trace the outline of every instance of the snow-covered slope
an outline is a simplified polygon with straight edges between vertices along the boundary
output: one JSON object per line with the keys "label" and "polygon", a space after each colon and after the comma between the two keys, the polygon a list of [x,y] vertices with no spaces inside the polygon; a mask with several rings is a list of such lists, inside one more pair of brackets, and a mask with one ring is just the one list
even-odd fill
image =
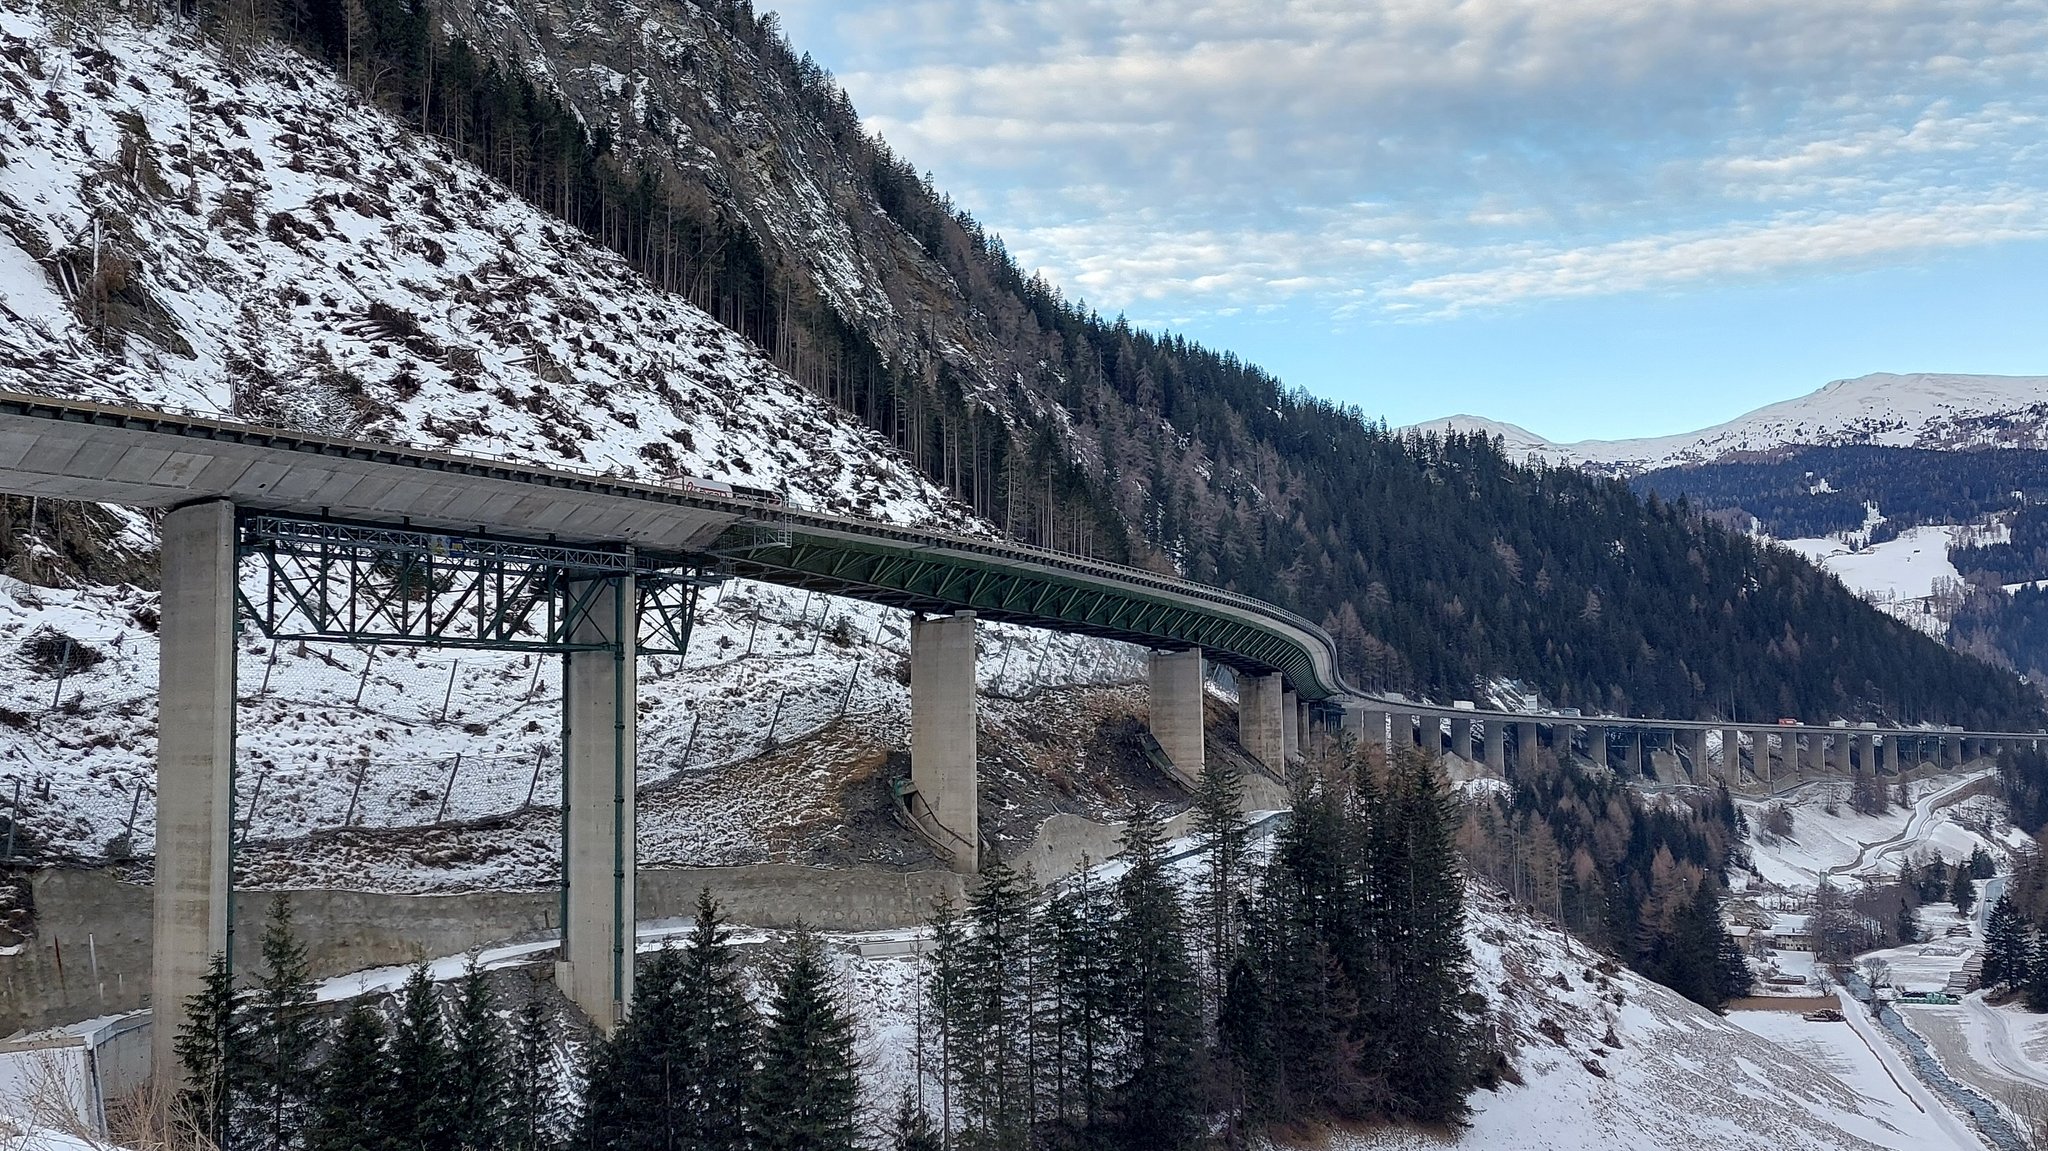
{"label": "snow-covered slope", "polygon": [[776,487],[817,505],[879,517],[964,523],[961,512],[871,435],[795,384],[747,344],[679,296],[658,291],[607,250],[541,214],[338,84],[327,71],[286,50],[254,49],[246,66],[231,68],[175,21],[144,30],[116,20],[65,45],[40,7],[9,5],[0,19],[0,249],[0,388],[233,412],[377,438],[501,453],[658,479],[683,472]]}
{"label": "snow-covered slope", "polygon": [[[687,300],[657,290],[610,253],[531,209],[290,52],[265,48],[232,65],[177,20],[142,28],[116,17],[62,34],[50,9],[0,6],[0,388],[199,409],[659,479],[683,472],[776,487],[807,503],[875,517],[979,527],[885,443],[798,385]],[[550,662],[517,655],[273,645],[243,634],[240,816],[254,862],[275,842],[342,825],[391,829],[499,814],[555,796],[560,692]],[[41,587],[0,574],[0,786],[24,785],[22,851],[31,857],[89,859],[151,850],[156,652],[153,590],[67,578],[54,550],[38,547]],[[639,723],[643,782],[723,768],[820,731],[843,711],[884,751],[902,728],[901,613],[738,583],[704,605],[690,659],[644,664],[650,708]],[[510,831],[468,857],[433,844],[372,875],[329,850],[317,861],[296,854],[279,879],[417,889],[527,880]],[[996,694],[1129,677],[1119,646],[990,627],[984,687]],[[696,839],[658,845],[667,860],[701,862],[805,851],[742,810],[686,820]],[[62,676],[31,665],[21,645],[43,627],[95,649],[102,662]],[[148,518],[124,513],[104,534],[147,568],[155,536]],[[52,509],[44,503],[30,532],[46,534]]]}
{"label": "snow-covered slope", "polygon": [[1866,445],[1937,448],[2048,446],[2048,376],[2009,376],[1879,373],[1830,383],[1810,394],[1760,408],[1721,425],[1689,433],[1641,439],[1556,443],[1515,425],[1462,414],[1415,425],[1418,431],[1457,430],[1501,437],[1509,454],[1571,465],[1592,465],[1632,473],[1670,465],[1713,461],[1735,453],[1765,452],[1790,445]]}

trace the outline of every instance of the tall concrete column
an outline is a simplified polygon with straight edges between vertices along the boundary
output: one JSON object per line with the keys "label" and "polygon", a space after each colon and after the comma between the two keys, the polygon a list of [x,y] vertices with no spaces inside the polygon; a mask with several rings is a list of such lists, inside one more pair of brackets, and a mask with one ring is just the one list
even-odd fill
{"label": "tall concrete column", "polygon": [[1956,737],[1945,735],[1938,735],[1933,738],[1937,747],[1936,758],[1942,768],[1952,768],[1958,766],[1960,761],[1960,754],[1959,742]]}
{"label": "tall concrete column", "polygon": [[1609,764],[1607,736],[1607,729],[1603,726],[1589,725],[1584,728],[1586,734],[1587,756],[1595,768],[1606,769]]}
{"label": "tall concrete column", "polygon": [[1483,754],[1485,766],[1496,773],[1504,773],[1506,769],[1506,722],[1498,719],[1490,719],[1485,722],[1483,739],[1484,749]]}
{"label": "tall concrete column", "polygon": [[1705,730],[1687,729],[1673,733],[1675,748],[1682,746],[1684,753],[1681,757],[1682,767],[1689,779],[1696,781],[1709,776],[1705,747]]}
{"label": "tall concrete column", "polygon": [[1856,757],[1860,764],[1861,770],[1874,777],[1878,774],[1878,765],[1875,754],[1876,743],[1874,734],[1867,731],[1856,734],[1854,745]]}
{"label": "tall concrete column", "polygon": [[929,818],[934,836],[944,845],[953,871],[972,874],[979,868],[976,677],[976,620],[973,612],[960,612],[949,616],[913,619],[911,629],[912,780],[923,815]]}
{"label": "tall concrete column", "polygon": [[1279,673],[1260,675],[1241,673],[1236,676],[1240,697],[1239,718],[1240,743],[1248,753],[1271,771],[1284,775],[1286,769],[1284,736],[1282,679]]}
{"label": "tall concrete column", "polygon": [[1281,692],[1281,715],[1284,758],[1290,761],[1301,757],[1303,745],[1302,734],[1302,711],[1297,694],[1293,690],[1284,688]]}
{"label": "tall concrete column", "polygon": [[[1757,777],[1770,784],[1779,768],[1773,761],[1772,739],[1778,734],[1771,728],[1758,728],[1751,731],[1754,770]],[[1787,755],[1782,761],[1782,766],[1787,770],[1796,771],[1796,766]],[[1788,736],[1783,748],[1788,753],[1793,750]]]}
{"label": "tall concrete column", "polygon": [[1801,761],[1802,771],[1813,772],[1823,772],[1825,768],[1825,733],[1815,729],[1806,733],[1806,742]]}
{"label": "tall concrete column", "polygon": [[219,500],[172,510],[162,523],[156,853],[153,887],[152,1052],[154,1069],[166,1084],[184,1080],[173,1048],[188,998],[199,992],[212,958],[230,945],[230,845],[235,717],[234,594],[235,590],[234,507]]}
{"label": "tall concrete column", "polygon": [[1456,758],[1469,761],[1473,758],[1474,721],[1466,718],[1453,718],[1450,724],[1451,739],[1449,752]]}
{"label": "tall concrete column", "polygon": [[[1740,782],[1741,736],[1738,728],[1725,728],[1721,734],[1721,777],[1732,786]],[[1755,775],[1762,779],[1768,772],[1764,765],[1768,753],[1767,748],[1759,741],[1757,748]]]}
{"label": "tall concrete column", "polygon": [[1645,731],[1640,728],[1631,728],[1626,731],[1623,753],[1624,773],[1631,778],[1643,778],[1650,774],[1645,769],[1648,763],[1648,748]]}
{"label": "tall concrete column", "polygon": [[1536,766],[1539,749],[1540,736],[1538,725],[1532,722],[1517,722],[1516,727],[1516,765],[1519,770],[1532,770]]}
{"label": "tall concrete column", "polygon": [[574,651],[564,657],[563,721],[565,810],[564,937],[557,969],[557,985],[601,1028],[608,1030],[621,1021],[631,1006],[634,974],[636,909],[635,805],[637,686],[636,662],[637,600],[632,576],[600,581],[583,615],[570,623],[571,643],[610,645],[608,650]]}
{"label": "tall concrete column", "polygon": [[1205,700],[1203,658],[1200,648],[1176,652],[1153,651],[1150,656],[1149,710],[1151,732],[1184,782],[1192,785],[1201,777],[1205,763]]}

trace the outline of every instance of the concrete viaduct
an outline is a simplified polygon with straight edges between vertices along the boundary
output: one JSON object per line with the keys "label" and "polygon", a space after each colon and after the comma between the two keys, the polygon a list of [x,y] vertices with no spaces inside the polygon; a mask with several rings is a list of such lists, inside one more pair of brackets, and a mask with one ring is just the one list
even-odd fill
{"label": "concrete viaduct", "polygon": [[[911,612],[912,777],[903,791],[907,813],[955,869],[974,870],[979,860],[975,695],[976,621],[987,619],[1122,640],[1150,648],[1151,731],[1176,773],[1191,784],[1204,767],[1204,682],[1211,663],[1234,671],[1242,746],[1276,774],[1318,737],[1413,746],[1499,771],[1534,752],[1547,729],[1553,750],[1667,782],[1721,778],[1738,788],[1767,793],[1815,772],[1955,764],[2036,734],[1710,723],[1470,710],[1373,697],[1342,682],[1331,638],[1312,622],[1255,599],[1149,572],[983,538],[862,521],[705,492],[419,448],[343,440],[195,415],[0,393],[0,493],[164,510],[152,1003],[183,1004],[233,931],[229,851],[235,730],[235,627],[244,620],[272,638],[547,651],[563,656],[564,858],[559,985],[597,1022],[616,1022],[632,999],[636,656],[685,648],[697,588],[738,576],[890,605]],[[172,1067],[173,1027],[155,1028],[156,1067]],[[1724,732],[1711,764],[1704,735]]]}

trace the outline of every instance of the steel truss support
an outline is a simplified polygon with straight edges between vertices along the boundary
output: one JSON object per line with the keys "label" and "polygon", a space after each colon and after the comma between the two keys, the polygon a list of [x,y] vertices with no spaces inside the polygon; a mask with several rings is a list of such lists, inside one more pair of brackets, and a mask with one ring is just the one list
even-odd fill
{"label": "steel truss support", "polygon": [[637,655],[683,655],[687,650],[699,593],[719,578],[700,567],[651,562],[628,548],[608,550],[245,513],[234,520],[235,557],[256,567],[259,580],[221,579],[234,587],[232,608],[271,640],[539,652],[563,655],[562,939],[557,983],[600,1027],[608,1029],[624,1018],[632,1001],[635,909]]}

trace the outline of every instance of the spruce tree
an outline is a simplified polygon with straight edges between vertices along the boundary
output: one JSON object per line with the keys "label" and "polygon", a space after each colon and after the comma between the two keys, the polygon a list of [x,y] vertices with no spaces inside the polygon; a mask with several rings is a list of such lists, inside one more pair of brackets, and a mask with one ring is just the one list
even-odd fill
{"label": "spruce tree", "polygon": [[956,1055],[951,1040],[967,1028],[965,1016],[969,1010],[965,925],[950,900],[940,900],[935,907],[929,924],[932,938],[923,993],[931,1014],[936,1045],[936,1079],[940,1098],[939,1127],[949,1140],[956,1126],[954,1116],[954,1090],[957,1078]]}
{"label": "spruce tree", "polygon": [[1242,811],[1243,785],[1237,769],[1214,757],[1205,762],[1196,799],[1194,833],[1204,861],[1197,916],[1204,960],[1203,970],[1212,1004],[1220,1003],[1226,976],[1233,964],[1240,931],[1239,905],[1245,877],[1248,832]]}
{"label": "spruce tree", "polygon": [[2027,927],[2016,907],[2009,891],[2003,892],[1988,916],[1982,980],[1986,987],[1996,987],[2003,984],[2022,986],[2027,985],[2031,964],[2031,958]]}
{"label": "spruce tree", "polygon": [[901,1094],[889,1134],[889,1151],[943,1151],[944,1143],[928,1112],[915,1099],[911,1091],[906,1088]]}
{"label": "spruce tree", "polygon": [[1200,991],[1187,949],[1186,927],[1177,892],[1163,862],[1163,833],[1156,815],[1141,804],[1132,813],[1122,838],[1127,869],[1115,886],[1116,915],[1112,949],[1122,988],[1120,1019],[1125,1038],[1124,1072],[1116,1086],[1113,1145],[1131,1151],[1174,1151],[1194,1145],[1203,1125],[1201,1092],[1202,1048]]}
{"label": "spruce tree", "polygon": [[1028,1136],[1032,1097],[1032,1069],[1029,1057],[1032,1008],[1030,983],[1032,887],[1028,879],[997,858],[982,871],[982,882],[969,899],[968,921],[972,929],[962,942],[962,983],[958,1009],[949,1014],[947,1044],[954,1082],[953,1102],[971,1140],[979,1147],[997,1149],[1022,1148]]}
{"label": "spruce tree", "polygon": [[[693,1085],[687,1070],[691,1062],[685,1041],[681,952],[665,943],[637,975],[634,1004],[628,1017],[608,1036],[596,1036],[586,1051],[582,1107],[578,1116],[574,1146],[612,1151],[674,1151],[692,1130]],[[522,1084],[516,1107],[534,1108],[540,1094],[537,1077]],[[522,1063],[536,1067],[531,1032],[522,1026]],[[537,1004],[529,1004],[529,1013],[538,1014]]]}
{"label": "spruce tree", "polygon": [[1947,896],[1959,915],[1968,916],[1976,901],[1976,893],[1970,870],[1966,867],[1958,865],[1953,871]]}
{"label": "spruce tree", "polygon": [[1403,845],[1385,854],[1394,864],[1389,873],[1375,876],[1390,931],[1381,957],[1388,973],[1379,994],[1399,1009],[1382,1015],[1385,1058],[1375,1063],[1384,1072],[1394,1114],[1430,1123],[1462,1119],[1477,1070],[1477,1036],[1465,999],[1470,959],[1463,938],[1463,880],[1451,838],[1457,811],[1431,759],[1410,751],[1399,757],[1390,788],[1383,836]]}
{"label": "spruce tree", "polygon": [[252,1044],[249,1091],[243,1108],[248,1145],[274,1151],[297,1147],[314,1092],[316,1070],[314,1056],[322,1035],[315,1011],[315,997],[305,947],[294,934],[290,898],[281,893],[272,900],[261,941],[264,969],[250,998]]}
{"label": "spruce tree", "polygon": [[694,1151],[748,1151],[750,1126],[749,1103],[756,1066],[757,1022],[745,992],[737,957],[719,910],[707,887],[700,892],[695,922],[681,954],[677,1001],[681,1060],[676,1072],[686,1089],[686,1120],[680,1145]]}
{"label": "spruce tree", "polygon": [[1996,863],[1988,851],[1980,844],[1973,849],[1968,866],[1971,877],[1980,880],[1993,878],[1996,874]]}
{"label": "spruce tree", "polygon": [[539,996],[529,996],[518,1016],[514,1046],[507,1073],[504,1145],[507,1151],[543,1151],[554,1146],[555,1079],[552,1043]]}
{"label": "spruce tree", "polygon": [[392,1131],[395,1103],[390,1062],[385,1047],[385,1027],[376,1009],[358,999],[344,1016],[316,1079],[314,1099],[305,1133],[305,1151],[396,1151],[414,1145]]}
{"label": "spruce tree", "polygon": [[2048,931],[2040,931],[2035,933],[2030,945],[2025,987],[2027,1004],[2030,1010],[2039,1013],[2048,1013]]}
{"label": "spruce tree", "polygon": [[463,1151],[502,1151],[507,1133],[507,1071],[504,1039],[496,1012],[495,997],[475,954],[471,955],[459,985],[454,1020],[450,1035],[451,1076],[449,1090],[455,1146]]}
{"label": "spruce tree", "polygon": [[759,1151],[853,1151],[861,1145],[859,1072],[852,1019],[833,984],[833,976],[822,944],[814,933],[800,929],[780,957],[771,998],[772,1016],[762,1029],[759,1070],[754,1081],[754,1147]]}
{"label": "spruce tree", "polygon": [[390,1046],[394,1106],[389,1137],[406,1147],[445,1148],[454,1147],[456,1130],[451,1060],[439,999],[425,959],[414,965],[401,991]]}
{"label": "spruce tree", "polygon": [[1103,1128],[1119,1046],[1117,1018],[1121,987],[1111,944],[1113,916],[1108,890],[1091,875],[1084,859],[1084,867],[1068,885],[1047,901],[1034,926],[1032,961],[1038,992],[1034,999],[1032,1042],[1038,1054],[1033,1063],[1037,1102],[1033,1121],[1041,1141],[1061,1146],[1079,1144]]}
{"label": "spruce tree", "polygon": [[200,989],[185,1005],[185,1018],[173,1046],[188,1084],[178,1102],[196,1129],[217,1147],[228,1145],[238,1104],[247,1094],[253,1041],[243,1005],[243,995],[235,988],[225,952],[213,955]]}

